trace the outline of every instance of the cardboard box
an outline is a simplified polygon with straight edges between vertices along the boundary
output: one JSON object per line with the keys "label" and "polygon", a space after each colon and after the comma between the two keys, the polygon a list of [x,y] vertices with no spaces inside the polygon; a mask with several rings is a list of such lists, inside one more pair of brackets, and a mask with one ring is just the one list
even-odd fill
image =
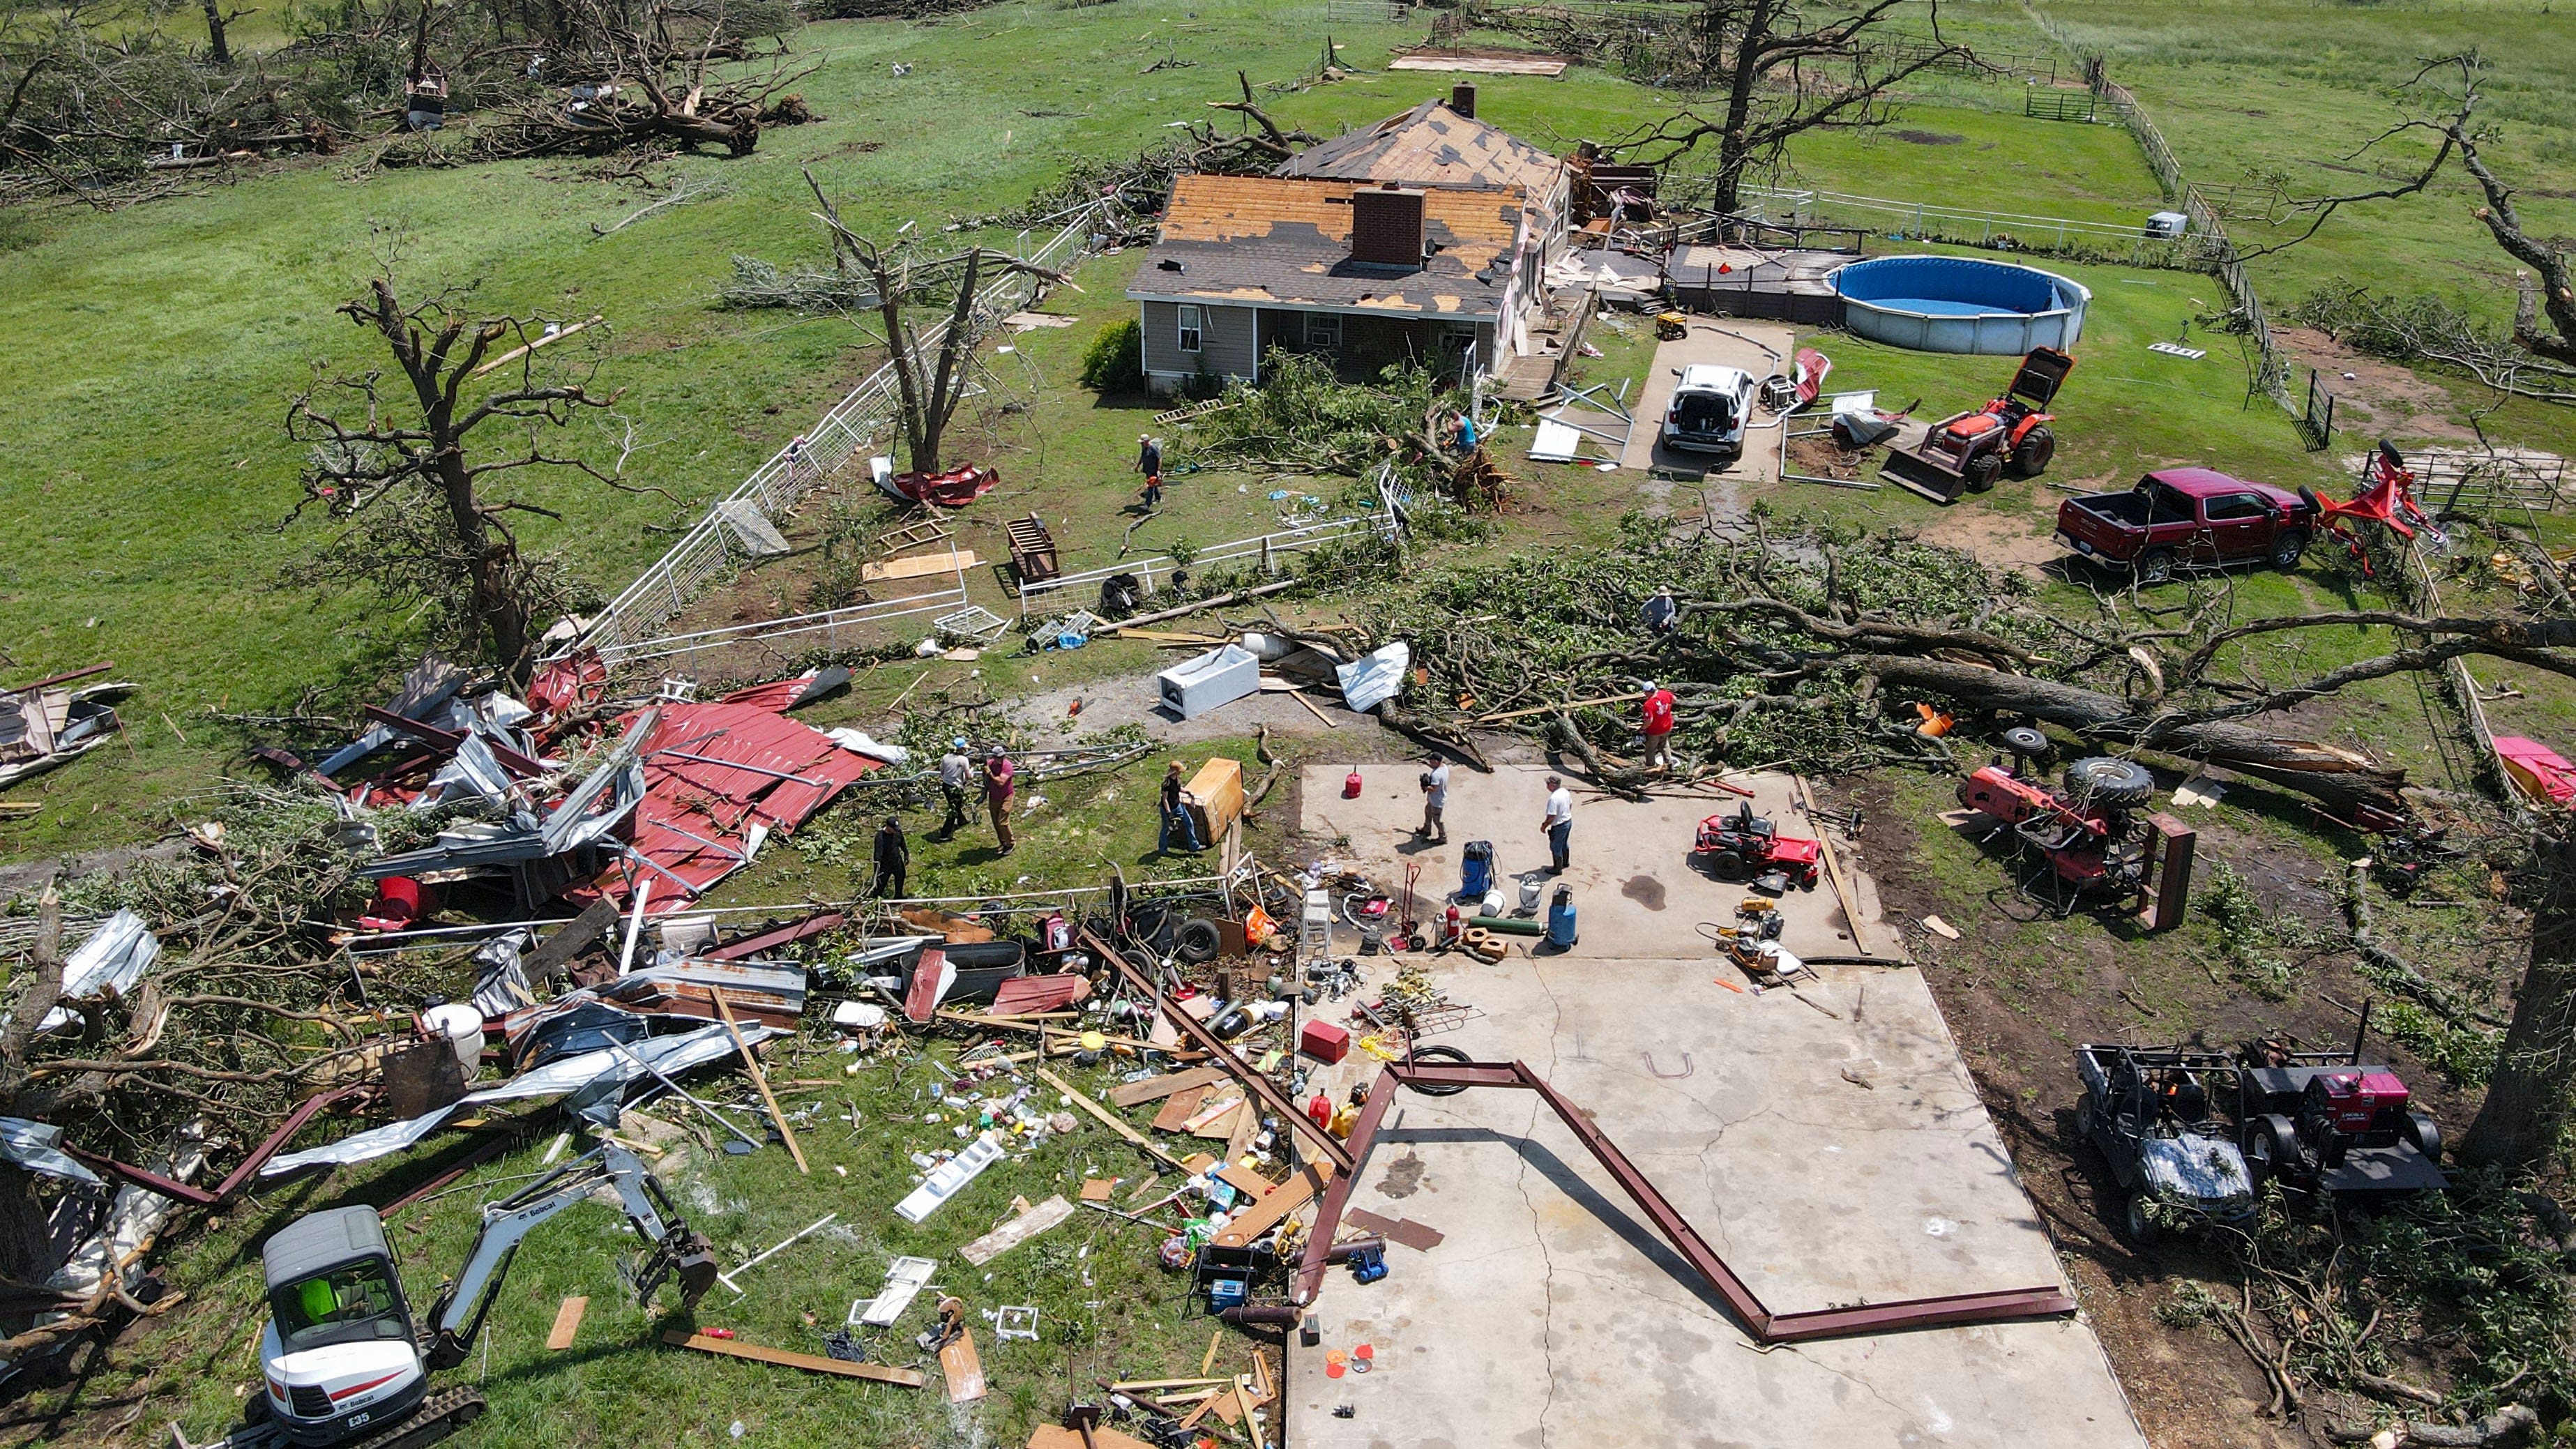
{"label": "cardboard box", "polygon": [[1194,816],[1202,843],[1213,848],[1221,842],[1226,831],[1242,816],[1246,804],[1241,762],[1229,758],[1215,757],[1208,760],[1185,786],[1185,808]]}
{"label": "cardboard box", "polygon": [[1299,1039],[1299,1050],[1327,1064],[1339,1063],[1347,1056],[1352,1038],[1347,1030],[1325,1021],[1310,1018],[1302,1024]]}

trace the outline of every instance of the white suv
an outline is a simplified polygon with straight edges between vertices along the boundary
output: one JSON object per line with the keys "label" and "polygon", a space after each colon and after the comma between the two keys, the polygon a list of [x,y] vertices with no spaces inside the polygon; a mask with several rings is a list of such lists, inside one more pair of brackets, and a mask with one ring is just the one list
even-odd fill
{"label": "white suv", "polygon": [[1756,390],[1756,382],[1744,369],[1703,363],[1682,369],[1661,425],[1661,440],[1668,449],[1720,454],[1730,458],[1740,456]]}

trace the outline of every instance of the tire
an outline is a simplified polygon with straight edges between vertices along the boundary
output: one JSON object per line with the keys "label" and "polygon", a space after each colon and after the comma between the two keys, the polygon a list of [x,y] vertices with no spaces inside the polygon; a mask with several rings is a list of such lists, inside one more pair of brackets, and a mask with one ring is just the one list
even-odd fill
{"label": "tire", "polygon": [[2438,1163],[2442,1153],[2443,1141],[2441,1129],[2433,1119],[2421,1112],[2409,1112],[2404,1131],[2406,1139],[2415,1145],[2429,1161]]}
{"label": "tire", "polygon": [[1968,461],[1962,472],[1967,490],[1974,493],[1985,493],[1993,488],[2003,473],[2003,460],[1997,452],[1990,450]]}
{"label": "tire", "polygon": [[2269,560],[2272,568],[2287,573],[2296,569],[2309,542],[2309,535],[2305,530],[2289,529],[2276,536]]}
{"label": "tire", "polygon": [[2098,1106],[2093,1093],[2088,1088],[2081,1095],[2075,1111],[2075,1133],[2079,1143],[2090,1143],[2098,1124]]}
{"label": "tire", "polygon": [[2044,471],[2053,457],[2054,445],[2053,432],[2044,425],[2032,427],[2013,452],[2010,469],[2013,476],[2020,479],[2036,478]]}
{"label": "tire", "polygon": [[2286,1180],[2304,1178],[2306,1174],[2305,1154],[2298,1141],[2295,1127],[2287,1115],[2267,1114],[2254,1120],[2247,1135],[2247,1160],[2258,1187],[2266,1177]]}
{"label": "tire", "polygon": [[1747,866],[1742,856],[1732,850],[1723,850],[1715,853],[1712,859],[1713,872],[1720,881],[1733,883],[1742,881],[1746,878]]}
{"label": "tire", "polygon": [[2047,737],[2042,731],[2030,726],[2016,726],[2001,732],[2001,741],[2007,749],[2018,755],[2036,756],[2046,753],[2050,747]]}
{"label": "tire", "polygon": [[[1433,1061],[1461,1065],[1469,1063],[1472,1059],[1459,1049],[1443,1046],[1417,1047],[1412,1048],[1411,1057],[1418,1062]],[[1429,1086],[1410,1083],[1410,1089],[1425,1095],[1445,1097],[1459,1094],[1467,1089],[1464,1085]]]}
{"label": "tire", "polygon": [[2137,582],[2143,584],[2159,584],[2170,581],[2174,576],[2176,561],[2173,552],[2167,549],[2153,549],[2140,556],[2133,565],[2133,573]]}
{"label": "tire", "polygon": [[2133,806],[2144,802],[2153,794],[2155,783],[2152,773],[2134,761],[2110,757],[2087,757],[2073,762],[2067,767],[2064,778],[2068,794],[2080,800],[2116,807]]}
{"label": "tire", "polygon": [[2124,1234],[2133,1246],[2143,1248],[2153,1245],[2160,1236],[2160,1231],[2148,1211],[2149,1203],[2147,1194],[2142,1192],[2129,1195],[2122,1205],[2121,1226]]}
{"label": "tire", "polygon": [[1205,918],[1194,918],[1182,924],[1175,936],[1174,953],[1182,962],[1195,965],[1214,959],[1222,950],[1222,935],[1216,922]]}

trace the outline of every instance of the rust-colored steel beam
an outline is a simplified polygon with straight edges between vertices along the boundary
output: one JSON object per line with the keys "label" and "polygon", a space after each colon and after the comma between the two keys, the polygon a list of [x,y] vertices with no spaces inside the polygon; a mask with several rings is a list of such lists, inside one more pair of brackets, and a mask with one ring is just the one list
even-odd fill
{"label": "rust-colored steel beam", "polygon": [[1328,1189],[1299,1266],[1291,1300],[1301,1307],[1314,1301],[1337,1227],[1387,1109],[1400,1085],[1530,1089],[1544,1100],[1659,1231],[1727,1305],[1756,1341],[1769,1345],[1942,1325],[2064,1315],[2076,1310],[2074,1299],[2055,1287],[2044,1286],[1904,1300],[1774,1315],[1635,1165],[1577,1107],[1521,1061],[1507,1063],[1431,1064],[1389,1063],[1371,1086],[1349,1142],[1353,1163]]}
{"label": "rust-colored steel beam", "polygon": [[361,1090],[356,1087],[343,1087],[307,1098],[214,1189],[201,1188],[75,1147],[67,1149],[95,1167],[155,1193],[202,1207],[217,1206],[231,1198],[319,1112]]}
{"label": "rust-colored steel beam", "polygon": [[[1270,1112],[1289,1125],[1332,1162],[1336,1170],[1336,1191],[1351,1177],[1355,1164],[1352,1148],[1312,1121],[1284,1091],[1237,1056],[1231,1045],[1184,1012],[1174,1009],[1164,1014],[1178,1030],[1246,1088]],[[1157,983],[1086,925],[1080,933],[1081,939],[1138,989],[1151,996],[1157,993]]]}

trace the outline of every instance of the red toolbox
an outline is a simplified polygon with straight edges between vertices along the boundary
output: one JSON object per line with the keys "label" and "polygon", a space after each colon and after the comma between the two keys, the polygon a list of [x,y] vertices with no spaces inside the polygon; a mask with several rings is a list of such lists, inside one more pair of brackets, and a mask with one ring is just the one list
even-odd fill
{"label": "red toolbox", "polygon": [[1348,1031],[1325,1021],[1309,1018],[1300,1029],[1299,1050],[1327,1064],[1341,1062],[1350,1050],[1351,1038]]}

